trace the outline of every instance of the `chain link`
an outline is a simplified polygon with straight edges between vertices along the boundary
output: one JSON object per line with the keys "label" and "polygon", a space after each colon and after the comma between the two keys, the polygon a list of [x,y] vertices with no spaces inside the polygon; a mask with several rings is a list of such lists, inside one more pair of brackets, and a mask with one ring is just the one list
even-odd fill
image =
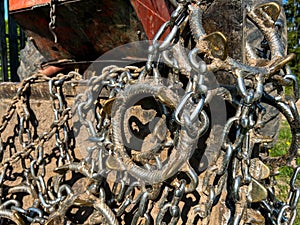
{"label": "chain link", "polygon": [[49,29],[51,33],[52,34],[54,39],[54,43],[57,43],[57,35],[54,30],[55,30],[56,26],[56,12],[57,0],[51,0],[50,3],[50,16]]}
{"label": "chain link", "polygon": [[[51,78],[37,74],[22,81],[17,92],[0,121],[0,153],[10,155],[1,159],[0,192],[1,196],[0,209],[0,218],[7,224],[119,224],[123,223],[140,224],[252,224],[293,224],[297,213],[297,207],[300,196],[300,189],[297,185],[300,169],[293,162],[297,156],[300,126],[298,113],[295,103],[298,99],[298,89],[296,77],[292,75],[275,75],[287,62],[286,57],[272,59],[266,67],[254,67],[243,64],[229,57],[220,57],[215,39],[221,40],[222,35],[218,33],[206,35],[199,19],[203,13],[199,2],[180,1],[168,22],[162,25],[149,48],[148,60],[144,68],[130,66],[122,68],[111,66],[104,68],[101,74],[81,83],[88,88],[76,97],[72,113],[67,101],[63,86],[67,82],[78,82],[81,76],[77,73],[61,74]],[[227,97],[223,97],[231,105],[235,112],[234,116],[228,118],[219,137],[221,145],[214,149],[214,157],[202,171],[198,172],[199,160],[196,165],[191,162],[195,155],[200,154],[205,155],[207,150],[197,148],[198,140],[207,134],[212,139],[215,129],[207,109],[212,94],[220,97],[225,90]],[[293,137],[290,149],[285,156],[278,158],[265,157],[262,148],[274,138],[270,137],[263,137],[259,130],[264,127],[263,119],[267,109],[260,104],[268,104],[280,111],[289,123]],[[142,138],[143,143],[140,149],[125,143],[132,135],[121,130],[129,120],[121,110],[133,111],[135,117],[141,114],[144,120],[150,119],[145,115],[150,112],[129,102],[137,96],[141,105],[147,93],[154,98],[157,105],[153,106],[155,112],[162,115],[148,135]],[[53,118],[47,130],[38,136],[33,135],[30,89],[34,83],[48,82]],[[271,173],[286,161],[294,167],[294,173],[290,181],[290,189],[286,203],[276,199]],[[236,77],[236,88],[210,87],[207,82],[210,72],[228,70]],[[273,76],[275,85],[294,85],[294,99],[283,99],[279,94],[274,97],[265,92],[266,79]],[[82,158],[76,158],[74,146],[70,144],[75,133],[79,134],[81,130],[87,130],[89,146],[80,146],[88,154]],[[9,152],[5,132],[17,113],[17,134],[20,144],[15,146],[15,152]],[[265,29],[258,21],[271,19],[262,15],[254,8],[249,14],[270,42],[270,29]],[[194,50],[182,45],[183,33],[188,24],[196,45]],[[49,27],[56,40],[55,29],[55,1],[51,1],[50,23]],[[25,199],[14,196],[28,194],[34,200],[28,208]],[[270,46],[274,55],[278,56],[281,48],[275,46],[277,39]],[[21,173],[23,182],[11,184],[17,173]],[[160,68],[162,62],[168,65],[167,73],[163,73]],[[55,164],[56,168],[52,171],[47,170],[49,164]],[[185,87],[183,95],[178,94],[178,87]],[[147,138],[151,139],[151,145],[143,146]],[[75,125],[78,121],[82,125],[77,132]],[[183,83],[179,76],[184,76],[189,80]],[[21,162],[21,172],[14,167]],[[205,60],[200,57],[203,52],[209,60]],[[163,84],[162,79],[168,79],[169,84]],[[168,161],[163,161],[164,153],[168,156]],[[48,156],[52,154],[57,154],[51,160]],[[162,125],[165,121],[169,124],[166,128]],[[50,150],[49,143],[56,145]],[[273,167],[271,172],[268,165]]]}

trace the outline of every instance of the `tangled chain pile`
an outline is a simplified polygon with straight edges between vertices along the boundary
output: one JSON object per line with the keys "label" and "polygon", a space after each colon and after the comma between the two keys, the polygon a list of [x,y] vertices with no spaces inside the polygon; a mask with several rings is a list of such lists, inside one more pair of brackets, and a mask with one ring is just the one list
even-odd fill
{"label": "tangled chain pile", "polygon": [[[247,16],[265,36],[270,53],[269,58],[263,60],[255,56],[248,45],[247,65],[228,56],[226,37],[220,32],[206,34],[202,24],[202,2],[179,1],[169,21],[162,26],[149,48],[148,60],[144,67],[128,66],[123,68],[112,66],[104,68],[101,75],[93,77],[86,82],[87,90],[76,97],[73,112],[66,100],[63,87],[66,82],[84,82],[76,72],[49,78],[38,74],[24,80],[0,123],[0,138],[1,166],[0,186],[1,190],[0,215],[3,224],[131,224],[293,224],[300,195],[300,187],[296,185],[300,170],[295,161],[299,155],[300,121],[295,103],[298,99],[298,82],[286,64],[292,59],[293,55],[286,56],[275,23],[281,8],[273,2],[248,8]],[[273,136],[267,136],[263,131],[265,124],[264,118],[271,108],[278,110],[289,124],[292,136],[291,145],[286,155],[279,157],[270,157],[267,150],[268,143],[276,141]],[[32,125],[34,113],[30,107],[30,90],[32,83],[48,82],[54,120],[47,131],[37,135]],[[295,169],[290,181],[289,197],[285,203],[276,199],[276,170],[283,165],[287,165]],[[220,85],[211,84],[218,71],[230,72],[236,81],[234,85]],[[11,140],[11,136],[5,139],[7,125],[11,122],[15,113],[18,119],[13,140],[20,140],[19,148]],[[287,97],[282,95],[282,86],[293,86],[294,97]],[[75,155],[75,138],[85,140],[80,147],[83,157]],[[54,140],[56,145],[51,149],[47,149],[46,145]],[[163,41],[159,41],[168,28],[169,33]],[[51,163],[56,165],[53,171],[46,170]],[[221,120],[216,122],[215,117],[221,117],[224,113],[224,124]],[[273,87],[272,93],[267,89],[267,84]]]}

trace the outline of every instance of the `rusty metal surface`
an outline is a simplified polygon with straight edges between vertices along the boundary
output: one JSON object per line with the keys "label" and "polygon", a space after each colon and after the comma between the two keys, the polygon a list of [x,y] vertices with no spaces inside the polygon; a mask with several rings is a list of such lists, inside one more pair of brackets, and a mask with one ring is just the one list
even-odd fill
{"label": "rusty metal surface", "polygon": [[[52,0],[9,0],[9,11],[12,13],[14,13],[27,10],[31,10],[31,9],[40,7],[50,5],[51,1]],[[82,1],[80,0],[57,0],[57,3],[62,4],[69,2]]]}
{"label": "rusty metal surface", "polygon": [[21,10],[25,10],[25,9],[33,7],[33,6],[38,7],[40,5],[48,4],[51,1],[49,0],[29,0],[31,1],[25,0],[9,0],[9,7],[10,11]]}
{"label": "rusty metal surface", "polygon": [[153,39],[157,31],[163,23],[169,20],[172,8],[169,2],[170,1],[163,0],[159,0],[155,1],[151,0],[131,0],[131,2],[135,10],[135,11],[143,26],[146,34],[149,40]]}
{"label": "rusty metal surface", "polygon": [[85,1],[72,1],[65,4],[58,4],[56,8],[56,16],[55,33],[58,39],[58,43],[54,43],[53,37],[49,29],[49,23],[50,19],[49,14],[50,11],[49,7],[38,7],[31,10],[14,13],[12,15],[17,22],[23,27],[28,36],[32,38],[35,44],[42,54],[47,60],[70,59],[83,60],[94,60],[103,53],[115,47],[130,42],[139,40],[137,31],[142,29],[129,1],[117,0],[119,1],[87,0]]}
{"label": "rusty metal surface", "polygon": [[[23,28],[28,36],[32,38],[36,46],[47,61],[63,59],[74,59],[78,61],[85,60],[94,60],[105,52],[117,46],[144,38],[153,39],[156,32],[160,26],[170,18],[170,13],[173,8],[169,2],[164,0],[156,1],[142,1],[138,0],[114,1],[99,0],[75,1],[68,1],[58,2],[55,11],[55,27],[52,34],[49,28],[49,10],[50,1],[40,1],[12,1],[10,10],[13,17]],[[58,44],[53,40],[53,33],[58,38]],[[17,8],[27,8],[27,10],[16,11]]]}

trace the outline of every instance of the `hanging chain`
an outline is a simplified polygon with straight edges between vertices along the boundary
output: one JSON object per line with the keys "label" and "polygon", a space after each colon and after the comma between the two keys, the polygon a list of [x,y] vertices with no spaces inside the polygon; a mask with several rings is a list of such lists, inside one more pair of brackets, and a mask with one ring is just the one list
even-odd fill
{"label": "hanging chain", "polygon": [[[282,56],[276,32],[267,25],[273,22],[264,7],[251,9],[248,14],[266,37],[274,57],[263,67],[249,66],[227,56],[225,50],[226,41],[221,33],[206,34],[202,26],[202,11],[200,4],[180,0],[170,19],[159,30],[149,48],[148,60],[144,67],[127,66],[123,68],[112,66],[104,68],[101,74],[83,82],[79,73],[59,74],[54,79],[37,74],[24,80],[0,121],[0,152],[6,156],[1,159],[0,190],[1,195],[0,210],[1,222],[19,224],[153,224],[293,224],[297,214],[297,207],[300,196],[300,188],[297,183],[300,170],[294,160],[298,157],[300,121],[295,103],[298,98],[298,88],[295,75],[278,75],[289,69],[284,66],[293,56]],[[286,156],[272,158],[262,150],[267,143],[273,142],[275,138],[264,136],[260,129],[264,127],[263,119],[268,109],[266,104],[277,109],[289,123],[292,136],[291,145]],[[36,135],[33,121],[34,113],[31,108],[30,92],[32,84],[48,82],[53,120],[42,134]],[[286,163],[292,166],[294,172],[290,180],[290,188],[286,203],[277,199],[272,177],[275,170]],[[208,110],[212,97],[222,97],[232,108],[235,113],[226,122],[222,128],[212,123],[214,115],[209,114]],[[208,83],[212,72],[231,71],[236,80],[236,87],[211,87]],[[63,87],[66,82],[80,82],[88,88],[75,99],[72,113]],[[266,81],[271,79],[276,85],[293,85],[295,99],[282,97],[280,93],[272,96],[265,91]],[[10,144],[5,134],[17,114],[16,138],[21,144]],[[50,23],[49,27],[56,40],[55,29],[55,1],[51,1]],[[74,135],[83,136],[85,131],[88,135],[84,146],[74,146]],[[187,27],[195,44],[193,49],[183,45]],[[203,158],[211,159],[203,169],[199,168]],[[198,141],[206,136],[205,148],[199,147]],[[29,195],[32,201],[28,204],[24,198],[14,198],[23,195]],[[82,158],[76,156],[76,147],[86,154]],[[215,137],[221,144],[217,147],[210,145]],[[158,120],[148,131],[144,126]],[[20,174],[22,182],[11,183]],[[161,40],[167,29],[171,31]],[[48,170],[50,163],[55,169]],[[16,171],[19,164],[22,171]],[[162,72],[162,64],[167,65]],[[183,76],[187,81],[183,84]],[[129,123],[133,117],[134,123]]]}
{"label": "hanging chain", "polygon": [[57,0],[51,0],[50,3],[50,18],[49,29],[54,38],[54,43],[57,43],[57,36],[55,32],[56,24],[56,12]]}

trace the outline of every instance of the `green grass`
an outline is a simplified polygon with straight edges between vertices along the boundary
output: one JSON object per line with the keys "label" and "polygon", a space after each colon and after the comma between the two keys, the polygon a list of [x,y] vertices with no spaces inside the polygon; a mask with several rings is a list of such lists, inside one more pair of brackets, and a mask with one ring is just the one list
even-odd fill
{"label": "green grass", "polygon": [[[292,137],[288,123],[284,120],[282,122],[280,130],[278,139],[276,144],[270,151],[270,155],[273,156],[280,156],[285,155],[290,146]],[[286,203],[287,199],[289,190],[289,185],[290,179],[293,173],[292,169],[286,166],[284,166],[279,169],[279,174],[277,177],[277,184],[278,188],[277,193],[279,194],[278,198]],[[300,225],[300,204],[299,202],[297,209],[297,216],[294,225]],[[299,177],[297,181],[298,186],[300,186],[300,179]],[[297,159],[297,164],[300,165],[300,158]]]}

